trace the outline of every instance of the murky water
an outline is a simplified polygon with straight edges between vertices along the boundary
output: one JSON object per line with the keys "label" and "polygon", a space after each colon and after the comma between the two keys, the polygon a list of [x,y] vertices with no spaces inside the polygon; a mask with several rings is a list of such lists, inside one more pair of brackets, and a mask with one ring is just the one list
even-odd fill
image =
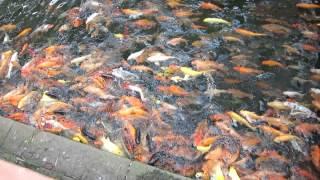
{"label": "murky water", "polygon": [[[150,143],[148,138],[161,136],[165,131],[183,136],[181,143],[191,149],[192,144],[184,143],[186,137],[191,137],[199,123],[206,121],[210,115],[227,111],[237,111],[245,109],[263,114],[268,108],[267,103],[276,99],[283,100],[287,98],[282,92],[291,91],[308,94],[311,87],[319,87],[319,79],[310,79],[310,69],[315,67],[319,60],[318,29],[310,25],[320,21],[316,10],[297,10],[297,0],[278,0],[259,1],[243,0],[215,1],[223,10],[218,11],[199,8],[200,1],[186,0],[176,7],[169,8],[170,4],[160,0],[146,1],[101,1],[100,4],[79,0],[67,1],[61,0],[53,1],[15,1],[3,0],[0,5],[0,25],[11,23],[17,25],[16,29],[7,33],[11,40],[0,45],[0,51],[13,50],[19,52],[28,43],[28,50],[19,57],[18,63],[24,68],[32,59],[43,58],[50,58],[44,48],[54,45],[64,45],[54,56],[65,59],[57,74],[49,75],[50,66],[45,71],[27,70],[25,75],[19,68],[13,71],[11,78],[2,78],[0,93],[4,94],[22,85],[27,86],[28,91],[34,91],[40,94],[46,93],[52,97],[73,106],[70,110],[58,109],[55,113],[57,117],[78,122],[83,129],[90,127],[101,129],[115,141],[126,145],[129,152],[138,160],[186,175],[191,175],[183,171],[184,167],[170,167],[171,161],[158,162],[156,155],[163,151],[176,152],[171,146],[181,146],[169,141],[180,141],[179,136],[167,141],[169,145],[163,145],[159,142]],[[178,76],[182,79],[185,74],[175,72],[168,76],[164,75],[170,65],[182,67],[194,67],[193,61],[197,59],[214,61],[224,67],[211,73],[206,73],[175,82],[169,79]],[[129,55],[144,49],[149,49],[176,57],[161,64],[145,62],[139,64],[152,69],[140,72],[129,68],[140,63],[135,60],[128,60]],[[37,126],[37,115],[44,119],[52,118],[52,113],[39,115],[35,109],[40,109],[37,101],[31,100],[25,108],[4,105],[0,113],[4,116],[20,112],[28,119],[27,123]],[[119,117],[120,109],[137,103],[122,97],[135,97],[143,101],[142,110],[148,112],[147,117],[137,117],[137,121],[128,117]],[[21,38],[15,38],[19,32],[26,28],[36,29],[45,24],[53,24],[53,28],[47,31]],[[169,86],[174,84],[188,92],[187,96],[172,95],[159,90],[159,86]],[[129,141],[131,122],[142,140],[143,147],[148,146],[150,153],[145,152],[146,148],[135,150],[141,143]],[[234,32],[237,27],[267,34],[261,37],[246,37]],[[78,65],[70,64],[70,60],[89,54],[94,60],[90,63]],[[285,33],[273,33],[263,28],[264,24],[277,24],[287,29]],[[97,12],[102,16],[91,27],[84,23],[90,15]],[[232,24],[203,23],[203,19],[211,17],[221,18]],[[81,7],[73,12],[84,22],[77,27],[69,26],[74,22],[70,8]],[[96,83],[115,98],[106,98],[89,85]],[[259,72],[247,74],[234,70],[236,66],[249,67]],[[186,154],[193,157],[191,165],[198,161],[199,153],[188,149]],[[116,76],[114,70],[122,67],[128,75],[124,77]],[[177,45],[167,44],[171,39],[177,37],[182,38],[183,42]],[[149,10],[142,13],[123,13],[123,9]],[[281,65],[262,65],[263,60],[276,60]],[[136,20],[145,19],[153,21],[152,25],[136,24]],[[306,95],[300,102],[310,108],[310,96]],[[317,37],[309,38],[302,34],[306,31],[315,32]],[[229,91],[221,93],[211,92],[215,89]],[[5,33],[1,32],[0,37],[5,39]],[[239,132],[245,132],[244,128],[238,128]],[[226,40],[226,37],[233,37],[233,40]],[[130,115],[139,115],[136,111]],[[151,119],[157,119],[150,122],[145,122]],[[312,46],[310,50],[305,44]],[[153,122],[161,118],[161,122]],[[142,89],[142,94],[138,89]]]}

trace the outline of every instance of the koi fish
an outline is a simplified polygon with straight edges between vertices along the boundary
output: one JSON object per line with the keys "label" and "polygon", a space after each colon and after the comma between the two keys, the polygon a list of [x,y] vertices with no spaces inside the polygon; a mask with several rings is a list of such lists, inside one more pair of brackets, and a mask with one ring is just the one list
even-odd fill
{"label": "koi fish", "polygon": [[219,6],[210,2],[202,2],[200,5],[201,10],[202,9],[209,10],[222,10]]}
{"label": "koi fish", "polygon": [[227,89],[227,92],[231,94],[233,97],[242,98],[247,98],[252,99],[255,97],[251,94],[247,93],[240,90],[231,88],[232,89]]}
{"label": "koi fish", "polygon": [[223,19],[219,18],[206,18],[202,21],[205,23],[212,24],[225,24],[229,26],[231,26],[231,23]]}
{"label": "koi fish", "polygon": [[239,38],[232,36],[223,36],[223,40],[229,42],[227,41],[232,42],[237,42],[243,45],[245,44],[244,41]]}
{"label": "koi fish", "polygon": [[320,69],[318,69],[312,68],[311,70],[310,68],[310,72],[316,74],[320,74]]}
{"label": "koi fish", "polygon": [[119,156],[125,156],[125,154],[123,150],[117,145],[110,141],[112,140],[108,139],[110,138],[100,137],[98,140],[102,142],[101,150],[102,148],[102,150],[110,152]]}
{"label": "koi fish", "polygon": [[316,4],[308,3],[299,3],[295,5],[297,6],[296,7],[303,9],[319,9],[320,7],[320,5]]}
{"label": "koi fish", "polygon": [[269,126],[263,125],[262,126],[258,126],[258,128],[262,130],[264,132],[268,134],[270,134],[276,137],[286,134],[276,129]]}
{"label": "koi fish", "polygon": [[171,39],[166,43],[173,46],[176,46],[182,44],[187,44],[188,42],[186,39],[179,37]]}
{"label": "koi fish", "polygon": [[[0,69],[0,78],[5,78],[6,74],[7,76],[7,71],[9,67],[13,54],[14,54],[13,51],[9,50],[9,51],[4,52],[1,54]],[[17,56],[16,54],[14,58],[18,57]]]}
{"label": "koi fish", "polygon": [[272,140],[277,143],[290,141],[299,139],[298,137],[290,134],[286,134],[278,136]]}
{"label": "koi fish", "polygon": [[283,94],[284,95],[291,98],[295,98],[296,97],[301,98],[305,95],[304,94],[294,91],[284,91]]}
{"label": "koi fish", "polygon": [[136,20],[133,24],[139,28],[144,29],[151,29],[155,27],[156,25],[157,24],[153,21],[148,19],[139,19],[141,20]]}
{"label": "koi fish", "polygon": [[232,111],[230,111],[226,113],[232,118],[230,119],[232,119],[237,122],[244,125],[252,130],[254,130],[255,132],[256,128],[251,125],[248,121],[236,113]]}
{"label": "koi fish", "polygon": [[286,35],[292,32],[291,31],[290,29],[280,25],[276,24],[266,24],[262,26],[262,28],[272,33],[282,35]]}
{"label": "koi fish", "polygon": [[5,24],[1,26],[0,27],[0,31],[6,32],[10,32],[16,29],[17,26],[13,24],[9,23],[10,24]]}
{"label": "koi fish", "polygon": [[290,115],[294,115],[301,114],[307,116],[309,118],[311,117],[318,118],[316,114],[308,108],[297,103],[291,102],[286,102],[288,101],[284,102],[284,105],[288,107],[291,111]]}
{"label": "koi fish", "polygon": [[267,36],[267,34],[253,32],[245,29],[240,28],[236,28],[238,29],[235,29],[235,32],[241,35],[249,37],[256,37]]}
{"label": "koi fish", "polygon": [[152,73],[153,71],[153,69],[149,67],[142,65],[133,65],[135,66],[131,66],[130,69],[131,70],[137,71],[150,72]]}
{"label": "koi fish", "polygon": [[274,108],[272,109],[281,110],[288,110],[289,108],[283,103],[285,102],[277,101],[271,101],[273,102],[268,102],[267,104],[268,106]]}
{"label": "koi fish", "polygon": [[239,66],[235,66],[233,69],[238,72],[242,74],[249,74],[247,75],[252,74],[258,74],[263,73],[263,71],[247,67]]}
{"label": "koi fish", "polygon": [[262,117],[253,112],[244,110],[240,110],[240,111],[239,113],[243,116],[251,123],[261,118]]}
{"label": "koi fish", "polygon": [[261,64],[266,66],[273,67],[279,67],[283,68],[284,66],[284,65],[277,61],[273,60],[265,60],[261,62]]}
{"label": "koi fish", "polygon": [[187,76],[196,77],[201,75],[205,72],[203,71],[196,71],[191,68],[187,67],[180,67],[181,72],[185,74]]}
{"label": "koi fish", "polygon": [[17,39],[22,38],[26,36],[32,32],[32,28],[27,28],[23,30],[14,38]]}
{"label": "koi fish", "polygon": [[163,92],[167,94],[170,94],[178,96],[187,96],[190,94],[182,88],[178,86],[174,85],[169,85],[171,86],[158,86],[157,88],[158,90]]}
{"label": "koi fish", "polygon": [[224,64],[220,64],[214,61],[208,60],[195,60],[190,63],[195,67],[196,70],[201,71],[206,71],[219,70],[224,71]]}
{"label": "koi fish", "polygon": [[166,61],[171,59],[175,59],[177,58],[173,56],[169,56],[163,53],[159,52],[155,52],[151,53],[149,57],[146,59],[147,61],[155,63],[156,65],[160,62]]}
{"label": "koi fish", "polygon": [[14,66],[19,66],[20,68],[20,65],[18,61],[18,52],[16,52],[11,56],[10,61],[8,67],[8,71],[6,77],[8,79],[12,78],[11,77],[12,71]]}
{"label": "koi fish", "polygon": [[104,91],[101,89],[91,85],[88,86],[83,89],[83,90],[88,93],[91,94],[95,95],[102,99],[114,99],[115,97],[115,96],[108,94]]}
{"label": "koi fish", "polygon": [[143,109],[139,107],[133,106],[134,107],[124,108],[123,108],[116,112],[115,115],[120,117],[121,118],[146,118],[148,114],[148,112]]}

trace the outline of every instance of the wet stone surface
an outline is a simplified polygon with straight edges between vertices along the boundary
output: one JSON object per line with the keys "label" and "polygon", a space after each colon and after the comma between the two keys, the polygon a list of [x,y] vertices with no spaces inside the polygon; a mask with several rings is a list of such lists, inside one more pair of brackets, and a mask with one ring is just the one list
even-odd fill
{"label": "wet stone surface", "polygon": [[19,164],[25,167],[30,168],[49,176],[67,180],[76,179],[117,179],[121,180],[128,179],[140,179],[140,176],[147,176],[142,179],[154,179],[148,174],[157,174],[158,178],[166,177],[166,179],[185,179],[154,168],[122,158],[113,155],[78,143],[73,142],[64,138],[44,132],[40,132],[36,129],[4,118],[0,118],[0,122],[2,125],[0,128],[0,132],[2,132],[6,129],[6,125],[11,125],[11,131],[3,138],[0,139],[5,142],[0,148],[0,158]]}

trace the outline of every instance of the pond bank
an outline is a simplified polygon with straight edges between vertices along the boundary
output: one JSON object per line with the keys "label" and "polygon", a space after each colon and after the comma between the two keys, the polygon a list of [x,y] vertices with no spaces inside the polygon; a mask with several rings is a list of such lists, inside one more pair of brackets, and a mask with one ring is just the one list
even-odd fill
{"label": "pond bank", "polygon": [[96,149],[92,147],[71,141],[65,138],[48,133],[40,131],[32,127],[4,118],[0,117],[0,158],[18,164],[54,178],[70,180],[75,179],[139,179],[188,179],[181,176],[175,175],[162,170],[133,161],[113,155],[113,154]]}

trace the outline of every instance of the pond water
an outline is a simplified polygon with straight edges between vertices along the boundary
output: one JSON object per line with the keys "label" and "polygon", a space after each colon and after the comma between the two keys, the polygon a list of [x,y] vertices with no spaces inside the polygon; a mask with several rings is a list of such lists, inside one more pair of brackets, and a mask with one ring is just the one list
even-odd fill
{"label": "pond water", "polygon": [[303,2],[292,0],[252,0],[206,1],[184,0],[151,1],[137,0],[88,0],[16,1],[2,0],[0,4],[0,50],[2,54],[0,62],[0,115],[25,123],[110,152],[147,163],[185,176],[217,179],[219,175],[229,179],[233,168],[242,179],[277,178],[316,179],[320,166],[319,126],[320,90],[319,29],[320,18],[318,2]]}

